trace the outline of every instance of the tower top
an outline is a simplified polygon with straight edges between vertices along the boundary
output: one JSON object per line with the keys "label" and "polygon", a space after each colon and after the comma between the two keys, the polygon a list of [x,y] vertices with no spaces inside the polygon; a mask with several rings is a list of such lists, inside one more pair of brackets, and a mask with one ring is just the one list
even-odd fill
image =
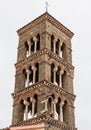
{"label": "tower top", "polygon": [[43,14],[32,21],[18,30],[17,31],[17,32],[19,36],[31,28],[45,20],[49,21],[51,23],[56,27],[58,28],[69,37],[72,38],[74,34],[73,32],[72,32],[66,27],[57,20],[47,12],[43,13]]}

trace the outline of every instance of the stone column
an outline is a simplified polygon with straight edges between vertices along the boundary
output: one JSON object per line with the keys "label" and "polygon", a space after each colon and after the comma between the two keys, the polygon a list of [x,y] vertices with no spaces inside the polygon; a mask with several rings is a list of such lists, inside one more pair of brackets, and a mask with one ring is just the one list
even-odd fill
{"label": "stone column", "polygon": [[60,114],[59,119],[62,123],[63,121],[63,108],[64,102],[63,100],[60,104]]}
{"label": "stone column", "polygon": [[28,110],[29,102],[25,100],[23,101],[25,102],[23,102],[25,106],[25,120],[28,120]]}
{"label": "stone column", "polygon": [[53,105],[53,116],[55,120],[56,118],[56,106],[57,100],[54,100]]}
{"label": "stone column", "polygon": [[28,69],[26,69],[27,76],[25,88],[26,87],[30,86],[29,85],[29,80],[30,70]]}
{"label": "stone column", "polygon": [[57,39],[55,39],[53,44],[53,48],[55,54],[56,52],[56,45]]}
{"label": "stone column", "polygon": [[59,55],[62,59],[62,51],[61,49],[62,45],[62,41],[59,46]]}
{"label": "stone column", "polygon": [[38,39],[35,37],[33,38],[35,46],[34,47],[34,53],[36,53],[37,49],[37,43]]}
{"label": "stone column", "polygon": [[35,83],[36,71],[37,70],[35,66],[33,64],[32,68],[33,72],[33,85]]}
{"label": "stone column", "polygon": [[56,73],[58,68],[56,66],[54,69],[54,77],[53,82],[56,86],[57,85],[56,80]]}
{"label": "stone column", "polygon": [[29,51],[28,56],[32,55],[31,54],[31,43],[32,42],[28,41]]}
{"label": "stone column", "polygon": [[34,115],[35,103],[36,102],[33,98],[32,105],[32,117],[33,119]]}
{"label": "stone column", "polygon": [[64,70],[60,70],[60,71],[59,75],[60,73],[59,78],[59,87],[62,88],[62,76],[64,72]]}

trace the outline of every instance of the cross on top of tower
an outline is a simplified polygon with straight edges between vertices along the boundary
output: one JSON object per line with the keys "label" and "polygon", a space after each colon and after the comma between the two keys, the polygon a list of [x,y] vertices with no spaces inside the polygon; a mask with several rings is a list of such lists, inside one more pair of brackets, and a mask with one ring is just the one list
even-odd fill
{"label": "cross on top of tower", "polygon": [[46,12],[48,12],[48,7],[49,5],[47,1],[44,3],[46,4],[45,9],[46,7]]}

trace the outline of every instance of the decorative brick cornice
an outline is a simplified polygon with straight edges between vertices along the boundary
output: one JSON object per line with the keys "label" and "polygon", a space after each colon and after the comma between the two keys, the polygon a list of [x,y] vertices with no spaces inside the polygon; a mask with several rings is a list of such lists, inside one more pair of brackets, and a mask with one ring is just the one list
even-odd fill
{"label": "decorative brick cornice", "polygon": [[52,125],[56,127],[68,130],[77,130],[77,128],[68,126],[65,122],[61,122],[57,120],[53,120],[55,119],[49,117],[45,115],[41,115],[43,116],[39,116],[35,118],[24,121],[20,122],[17,124],[10,126],[11,127],[17,127],[22,126],[20,127],[25,126],[27,126],[41,123],[48,123],[49,124],[48,127],[50,127]]}
{"label": "decorative brick cornice", "polygon": [[47,12],[43,14],[34,20],[23,27],[21,28],[17,31],[18,35],[21,35],[22,34],[31,28],[35,26],[45,20],[47,20],[59,29],[69,37],[70,37],[71,39],[74,34],[67,28],[53,17],[48,13]]}
{"label": "decorative brick cornice", "polygon": [[33,90],[37,89],[35,88],[39,89],[41,87],[46,86],[50,88],[51,90],[51,88],[55,90],[56,91],[58,92],[56,93],[61,93],[62,95],[67,96],[67,97],[73,99],[74,101],[76,96],[68,92],[62,88],[59,87],[48,81],[44,79],[44,80],[41,81],[30,86],[19,91],[15,93],[12,93],[12,97],[14,98],[23,94],[25,94],[32,91]]}
{"label": "decorative brick cornice", "polygon": [[[53,58],[54,59],[58,62],[60,63],[67,68],[73,71],[74,71],[74,67],[70,64],[66,62],[63,58],[60,57],[56,54],[50,51],[46,48],[42,50],[41,50],[36,53],[34,53],[29,57],[24,60],[21,61],[15,64],[16,69],[18,69],[18,67],[20,67],[26,64],[30,61],[36,60],[36,59],[41,57],[42,56],[46,54],[50,56],[49,57]],[[43,60],[45,60],[44,58]],[[42,60],[42,59],[41,58],[41,60]],[[40,62],[41,62],[41,61],[40,60]]]}

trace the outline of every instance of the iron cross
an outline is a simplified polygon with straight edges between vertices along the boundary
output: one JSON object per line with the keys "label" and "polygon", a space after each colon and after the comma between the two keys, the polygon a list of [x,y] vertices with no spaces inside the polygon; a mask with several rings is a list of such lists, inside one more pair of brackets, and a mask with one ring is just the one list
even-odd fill
{"label": "iron cross", "polygon": [[45,2],[46,6],[46,12],[48,12],[48,6],[49,6],[48,2]]}

